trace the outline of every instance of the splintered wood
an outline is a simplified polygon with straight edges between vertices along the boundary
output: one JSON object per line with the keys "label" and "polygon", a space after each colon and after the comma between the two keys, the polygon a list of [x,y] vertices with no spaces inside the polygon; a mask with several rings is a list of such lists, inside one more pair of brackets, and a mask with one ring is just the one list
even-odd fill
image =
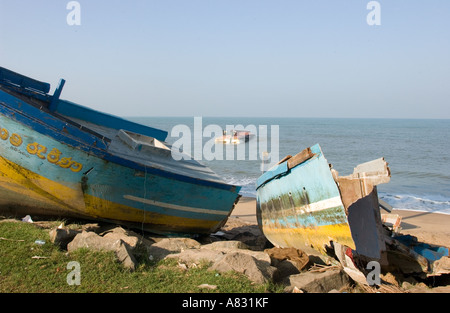
{"label": "splintered wood", "polygon": [[383,157],[375,160],[361,164],[355,167],[353,174],[346,176],[339,176],[335,177],[340,189],[342,201],[346,210],[352,204],[360,199],[369,195],[374,191],[374,187],[379,184],[390,182],[390,170],[387,163]]}
{"label": "splintered wood", "polygon": [[378,197],[376,185],[389,182],[390,178],[390,170],[387,163],[383,157],[375,160],[361,164],[355,167],[353,174],[341,177],[335,173],[332,174],[339,187],[342,201],[347,214],[348,220],[357,252],[371,258],[377,259],[385,263],[385,260],[381,260],[382,252],[386,250],[385,242],[380,234],[384,233],[380,215]]}

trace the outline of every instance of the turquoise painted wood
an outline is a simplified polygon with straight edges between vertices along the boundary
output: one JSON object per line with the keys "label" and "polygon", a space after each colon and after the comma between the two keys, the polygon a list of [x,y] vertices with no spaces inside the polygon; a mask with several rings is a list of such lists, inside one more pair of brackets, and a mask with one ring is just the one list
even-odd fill
{"label": "turquoise painted wood", "polygon": [[350,247],[354,246],[348,224],[346,213],[340,197],[340,193],[326,160],[319,145],[315,145],[310,148],[312,157],[290,168],[287,161],[275,166],[259,178],[257,184],[257,212],[258,222],[267,238],[276,246],[283,247],[294,247],[308,251],[312,246],[314,250],[324,251],[324,245],[329,244],[330,238],[338,238]]}

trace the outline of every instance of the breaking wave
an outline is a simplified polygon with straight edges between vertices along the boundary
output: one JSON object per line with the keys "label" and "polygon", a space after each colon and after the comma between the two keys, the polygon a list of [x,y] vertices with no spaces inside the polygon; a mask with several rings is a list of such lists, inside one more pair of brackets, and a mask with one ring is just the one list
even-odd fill
{"label": "breaking wave", "polygon": [[422,196],[403,194],[398,195],[394,195],[386,193],[379,193],[380,199],[385,201],[389,204],[395,209],[404,210],[408,210],[426,212],[435,213],[450,214],[450,199],[440,196],[431,195],[427,196]]}
{"label": "breaking wave", "polygon": [[[448,214],[450,215],[450,199],[443,196],[435,195],[425,195],[421,196],[408,194],[394,194],[379,192],[379,198],[391,205],[394,209],[403,210],[408,210],[424,212]],[[256,197],[256,178],[252,178],[248,177],[244,178],[239,178],[230,175],[224,177],[225,181],[230,184],[237,185],[242,187],[240,193],[242,196],[249,197]]]}
{"label": "breaking wave", "polygon": [[247,197],[256,197],[256,178],[247,178],[249,177],[243,178],[238,178],[231,176],[226,176],[222,178],[229,184],[240,186],[242,187],[240,193],[242,196]]}

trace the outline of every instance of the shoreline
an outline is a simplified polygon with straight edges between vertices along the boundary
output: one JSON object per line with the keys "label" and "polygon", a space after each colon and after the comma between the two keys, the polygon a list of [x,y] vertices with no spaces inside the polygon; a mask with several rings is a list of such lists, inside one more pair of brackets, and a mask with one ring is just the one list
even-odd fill
{"label": "shoreline", "polygon": [[[450,215],[442,213],[438,213],[423,211],[397,209],[393,209],[391,214],[397,214],[402,217],[400,234],[408,234],[417,237],[418,241],[430,244],[449,247],[450,239]],[[231,213],[230,218],[237,218],[242,221],[253,224],[257,224],[256,215],[256,198],[242,196],[234,209]]]}

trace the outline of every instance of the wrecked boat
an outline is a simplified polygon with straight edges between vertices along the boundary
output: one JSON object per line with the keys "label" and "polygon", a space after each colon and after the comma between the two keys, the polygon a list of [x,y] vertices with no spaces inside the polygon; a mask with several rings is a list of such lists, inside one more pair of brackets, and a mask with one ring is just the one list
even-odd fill
{"label": "wrecked boat", "polygon": [[399,269],[408,274],[416,273],[432,276],[450,272],[450,261],[446,247],[419,246],[413,239],[402,237],[399,233],[401,219],[396,214],[381,214],[380,208],[390,211],[389,205],[378,199],[377,185],[390,182],[390,170],[386,161],[382,158],[358,165],[352,174],[347,176],[340,176],[325,159],[321,148],[318,144],[306,149],[294,156],[287,156],[276,165],[260,176],[257,181],[257,218],[259,226],[267,238],[274,246],[284,248],[293,247],[312,254],[328,255],[331,250],[351,276],[361,281],[358,268],[358,262],[367,263],[373,260],[386,267]]}
{"label": "wrecked boat", "polygon": [[3,214],[71,217],[111,222],[163,234],[199,234],[215,232],[225,223],[239,197],[240,187],[227,184],[209,168],[185,155],[165,142],[167,132],[94,110],[59,98],[66,80],[62,79],[52,95],[49,94],[50,84],[33,79],[4,68],[0,68],[0,210]]}

